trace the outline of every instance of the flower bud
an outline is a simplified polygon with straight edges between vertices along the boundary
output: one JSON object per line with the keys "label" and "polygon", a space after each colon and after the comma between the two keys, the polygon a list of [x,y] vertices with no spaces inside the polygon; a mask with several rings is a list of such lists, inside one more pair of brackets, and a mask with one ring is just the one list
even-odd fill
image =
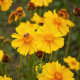
{"label": "flower bud", "polygon": [[9,43],[10,41],[10,39],[6,39],[5,41],[4,39],[4,43]]}
{"label": "flower bud", "polygon": [[43,58],[41,57],[45,58],[45,53],[42,51],[38,51],[36,54],[36,56],[39,58]]}
{"label": "flower bud", "polygon": [[0,36],[0,41],[3,41],[4,39],[4,37],[2,36]]}
{"label": "flower bud", "polygon": [[66,9],[60,9],[62,10],[58,11],[58,16],[64,18],[65,19],[69,19],[69,15]]}
{"label": "flower bud", "polygon": [[34,10],[35,8],[35,7],[34,3],[30,2],[28,2],[28,10]]}
{"label": "flower bud", "polygon": [[73,15],[76,16],[80,16],[80,8],[78,7],[76,7],[73,11]]}
{"label": "flower bud", "polygon": [[3,58],[3,62],[6,63],[8,63],[10,60],[10,56],[8,54],[4,54]]}

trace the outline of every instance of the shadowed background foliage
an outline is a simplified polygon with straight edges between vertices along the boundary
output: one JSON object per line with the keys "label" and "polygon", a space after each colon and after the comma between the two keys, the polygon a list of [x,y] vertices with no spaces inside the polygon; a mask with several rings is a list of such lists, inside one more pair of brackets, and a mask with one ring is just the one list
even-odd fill
{"label": "shadowed background foliage", "polygon": [[[14,21],[12,24],[8,24],[8,18],[11,12],[15,10],[18,7],[23,7],[24,10],[26,14],[26,17],[22,18],[21,21],[24,22],[25,22],[30,19],[30,11],[27,10],[27,3],[31,0],[13,0],[13,4],[8,11],[4,12],[0,11],[0,36],[4,36],[5,39],[10,39],[10,41],[14,40],[11,38],[11,34],[15,32],[15,28],[16,28],[18,23],[20,22],[18,21],[17,20],[17,25]],[[0,44],[0,49],[3,49],[5,53],[9,54],[10,56],[10,61],[11,62],[7,63],[8,75],[12,77],[14,79],[12,80],[17,80],[18,75],[18,71],[19,65],[20,57],[19,53],[10,46],[10,43],[6,43],[4,44]],[[73,17],[72,12],[74,8],[78,6],[79,8],[80,6],[80,0],[53,0],[53,3],[52,3],[47,7],[44,8],[44,6],[41,11],[41,12],[43,16],[43,13],[49,10],[53,11],[55,8],[58,12],[58,10],[63,9],[67,9],[68,12],[70,16],[70,20],[73,20]],[[72,55],[70,56],[75,57],[77,58],[79,53],[80,43],[80,17],[76,17],[75,22],[75,27],[72,28],[71,35],[70,45],[68,53],[68,55]],[[26,56],[23,56],[23,60],[21,72],[20,74],[21,78],[20,80],[38,80],[34,77],[36,77],[34,73],[33,72],[32,67],[35,62],[39,61],[39,60],[36,56],[35,54],[30,56],[29,55],[25,57]],[[59,60],[59,61],[62,65],[63,61],[63,57],[64,57],[67,44],[68,34],[67,35],[65,38],[65,44],[63,48],[58,51],[57,60]],[[49,56],[51,55],[47,54],[46,55],[44,60],[42,61],[47,62],[48,62],[50,57]],[[39,10],[36,10],[32,11],[32,15],[33,17],[33,13],[37,11],[39,14]],[[55,52],[53,52],[53,61],[55,58]],[[74,70],[73,72],[75,73],[75,78],[77,74]],[[79,75],[79,80],[80,80],[80,73]],[[4,65],[3,63],[3,68],[5,68]],[[80,62],[80,59],[79,60]],[[23,73],[25,74],[22,74]]]}

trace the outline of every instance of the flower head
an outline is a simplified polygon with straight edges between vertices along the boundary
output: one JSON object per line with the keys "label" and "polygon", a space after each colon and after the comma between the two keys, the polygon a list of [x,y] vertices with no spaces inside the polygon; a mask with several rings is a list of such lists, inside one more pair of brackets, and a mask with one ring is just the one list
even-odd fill
{"label": "flower head", "polygon": [[65,19],[69,19],[69,15],[66,9],[60,9],[62,10],[58,11],[58,16],[64,18]]}
{"label": "flower head", "polygon": [[44,17],[40,17],[37,13],[34,13],[34,15],[31,20],[32,21],[36,22],[37,24],[42,23],[44,23]]}
{"label": "flower head", "polygon": [[74,58],[70,56],[66,57],[68,58],[64,58],[64,62],[68,63],[68,64],[71,70],[72,69],[78,70],[79,68],[79,62]]}
{"label": "flower head", "polygon": [[78,7],[76,7],[73,11],[73,15],[76,16],[80,16],[80,8]]}
{"label": "flower head", "polygon": [[45,7],[49,5],[50,2],[51,4],[52,0],[32,0],[30,1],[34,3],[36,7],[40,7],[45,6]]}
{"label": "flower head", "polygon": [[38,80],[74,80],[73,76],[75,75],[69,70],[70,69],[63,67],[65,66],[61,66],[60,62],[59,64],[57,60],[57,62],[52,61],[54,62],[50,63],[49,62],[47,63],[43,66],[43,70],[42,73],[46,72],[44,71],[47,70],[46,73],[41,76],[37,76],[38,78]]}
{"label": "flower head", "polygon": [[0,50],[0,64],[3,58],[4,53],[2,52],[4,51]]}
{"label": "flower head", "polygon": [[12,78],[8,77],[7,78],[5,74],[4,77],[0,76],[0,80],[12,80]]}
{"label": "flower head", "polygon": [[36,54],[37,57],[40,58],[44,58],[45,60],[45,53],[42,51],[38,51]]}
{"label": "flower head", "polygon": [[36,42],[34,37],[35,31],[34,33],[34,28],[31,28],[29,24],[25,23],[21,22],[23,23],[19,23],[21,24],[16,28],[16,32],[18,33],[13,33],[12,36],[13,38],[17,38],[16,39],[12,41],[11,45],[13,46],[11,47],[18,48],[17,51],[18,52],[21,54],[26,56],[28,53],[31,54],[32,54],[37,50],[36,47],[35,41]]}
{"label": "flower head", "polygon": [[0,0],[0,6],[2,11],[7,11],[9,8],[9,6],[10,8],[13,2],[12,0]]}
{"label": "flower head", "polygon": [[49,11],[44,14],[45,20],[44,22],[46,23],[44,24],[51,25],[57,28],[60,33],[65,36],[69,31],[69,29],[68,25],[70,25],[71,27],[72,23],[73,22],[63,19],[61,16],[60,18],[54,9],[53,13],[50,11]]}
{"label": "flower head", "polygon": [[28,2],[28,10],[34,10],[35,8],[35,4],[32,2]]}
{"label": "flower head", "polygon": [[19,18],[24,17],[25,17],[25,14],[22,7],[18,7],[15,12],[16,12],[15,20],[16,22]]}
{"label": "flower head", "polygon": [[58,49],[63,47],[64,45],[64,38],[60,37],[62,36],[56,28],[51,26],[43,25],[39,30],[38,28],[37,33],[35,37],[37,38],[36,44],[37,44],[39,50],[44,51],[47,53],[49,53],[49,54],[53,52],[51,51],[55,51],[58,50]]}

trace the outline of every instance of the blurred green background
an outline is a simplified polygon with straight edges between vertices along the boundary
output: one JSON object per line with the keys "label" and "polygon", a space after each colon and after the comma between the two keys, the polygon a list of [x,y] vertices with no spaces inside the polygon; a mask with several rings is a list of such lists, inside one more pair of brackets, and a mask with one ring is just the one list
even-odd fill
{"label": "blurred green background", "polygon": [[[29,21],[30,15],[30,11],[27,10],[27,3],[31,0],[13,0],[13,4],[8,11],[4,12],[0,11],[0,36],[4,36],[5,39],[10,39],[10,41],[14,40],[11,38],[11,34],[15,32],[15,29],[17,26],[15,22],[11,23],[13,24],[8,24],[8,20],[10,13],[16,9],[18,7],[23,7],[24,10],[26,14],[26,17],[22,18],[21,21],[26,22],[28,19]],[[9,76],[13,78],[13,80],[18,80],[18,71],[20,60],[20,58],[21,54],[20,56],[18,52],[17,54],[17,50],[13,49],[10,45],[10,43],[1,44],[0,42],[0,49],[3,49],[5,53],[9,54],[10,56],[10,61],[11,62],[7,63],[7,70],[8,74],[7,72],[8,76]],[[72,12],[74,8],[79,7],[80,7],[80,0],[53,0],[53,1],[48,7],[42,8],[41,12],[42,14],[47,11],[49,10],[53,11],[55,8],[58,12],[61,9],[67,9],[68,12],[70,16],[70,20],[74,19],[73,18]],[[21,71],[20,75],[21,79],[19,80],[37,80],[36,76],[33,72],[32,67],[35,62],[39,61],[39,59],[35,54],[30,56],[29,55],[25,57],[24,55],[23,57]],[[76,17],[75,22],[75,27],[72,28],[71,33],[70,47],[69,48],[68,55],[69,55],[76,58],[78,57],[80,45],[80,17]],[[62,65],[63,61],[63,57],[64,57],[67,44],[68,34],[67,35],[65,38],[65,44],[63,48],[58,51],[57,60],[59,60],[59,61]],[[47,54],[46,55],[44,60],[42,61],[47,62],[48,62],[50,57],[49,56],[51,55]],[[53,56],[52,58],[54,61],[55,57],[55,52],[53,52]],[[3,67],[4,75],[5,73],[5,68],[3,63],[2,62]],[[72,71],[75,73],[74,77],[76,77],[77,76],[77,72],[76,71]],[[38,12],[40,11],[38,10],[34,11],[36,10],[32,11],[32,15],[33,17],[33,13],[37,11]],[[79,75],[79,79],[77,80],[80,80],[80,72]],[[80,62],[80,59],[79,60]]]}

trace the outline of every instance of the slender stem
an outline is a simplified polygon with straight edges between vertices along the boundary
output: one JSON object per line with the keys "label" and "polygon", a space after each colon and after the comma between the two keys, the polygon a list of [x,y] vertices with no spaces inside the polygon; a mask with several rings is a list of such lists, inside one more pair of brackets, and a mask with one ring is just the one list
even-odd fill
{"label": "slender stem", "polygon": [[3,68],[1,63],[0,67],[1,65],[1,73],[3,76]]}
{"label": "slender stem", "polygon": [[7,64],[5,62],[5,73],[7,77]]}
{"label": "slender stem", "polygon": [[41,59],[41,62],[44,56],[44,51]]}
{"label": "slender stem", "polygon": [[[77,80],[78,80],[79,73],[79,69],[77,72]],[[79,50],[79,54],[77,60],[78,62],[80,55],[80,48]],[[80,67],[80,64],[79,65]]]}
{"label": "slender stem", "polygon": [[52,54],[51,52],[50,59],[50,63],[52,59]]}
{"label": "slender stem", "polygon": [[[71,26],[70,29],[68,39],[67,46],[65,54],[64,58],[65,57],[66,57],[68,53],[70,41],[71,33]],[[74,22],[75,19],[75,15],[73,18],[73,23]],[[73,24],[72,22],[72,26]]]}
{"label": "slender stem", "polygon": [[32,15],[31,17],[32,14],[32,10],[30,10],[30,22],[31,20]]}
{"label": "slender stem", "polygon": [[21,54],[20,63],[18,75],[18,80],[20,80],[20,71],[22,60],[22,56]]}
{"label": "slender stem", "polygon": [[71,26],[70,29],[68,39],[66,51],[65,56],[66,57],[68,52],[70,40],[71,32]]}
{"label": "slender stem", "polygon": [[56,61],[57,57],[58,50],[57,52],[56,50],[55,55],[54,61]]}
{"label": "slender stem", "polygon": [[41,6],[39,9],[39,14],[41,17]]}

